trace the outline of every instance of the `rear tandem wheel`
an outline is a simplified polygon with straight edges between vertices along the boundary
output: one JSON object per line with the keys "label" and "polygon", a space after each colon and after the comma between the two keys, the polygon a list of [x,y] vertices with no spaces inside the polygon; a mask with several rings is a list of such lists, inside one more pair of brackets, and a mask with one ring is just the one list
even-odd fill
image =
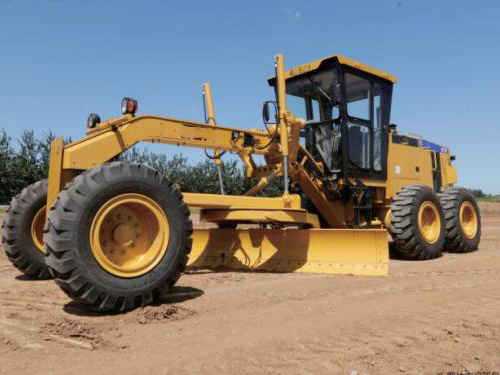
{"label": "rear tandem wheel", "polygon": [[391,206],[391,219],[390,232],[393,238],[396,249],[403,257],[418,260],[423,260],[435,258],[440,256],[442,251],[445,239],[445,230],[443,210],[437,195],[431,188],[421,185],[409,185],[402,189],[393,199]]}
{"label": "rear tandem wheel", "polygon": [[444,192],[439,194],[439,196],[444,212],[446,232],[446,238],[444,247],[447,252],[465,253],[477,250],[481,235],[481,219],[479,209],[476,201],[472,193],[467,189],[458,187],[454,187],[445,190]]}

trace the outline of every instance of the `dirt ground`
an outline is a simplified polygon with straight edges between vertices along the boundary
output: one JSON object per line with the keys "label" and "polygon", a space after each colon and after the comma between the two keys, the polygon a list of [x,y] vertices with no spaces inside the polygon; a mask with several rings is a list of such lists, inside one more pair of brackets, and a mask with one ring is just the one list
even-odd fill
{"label": "dirt ground", "polygon": [[282,274],[197,271],[184,275],[164,304],[118,315],[94,315],[73,304],[52,281],[31,281],[20,275],[8,262],[2,250],[0,257],[0,374],[36,374],[102,373],[123,374],[301,373],[319,374],[436,374],[451,371],[458,373],[481,371],[500,371],[500,203],[481,204],[483,219],[483,236],[479,251],[466,255],[447,254],[436,260],[421,262],[391,260],[389,277],[383,278],[302,274]]}

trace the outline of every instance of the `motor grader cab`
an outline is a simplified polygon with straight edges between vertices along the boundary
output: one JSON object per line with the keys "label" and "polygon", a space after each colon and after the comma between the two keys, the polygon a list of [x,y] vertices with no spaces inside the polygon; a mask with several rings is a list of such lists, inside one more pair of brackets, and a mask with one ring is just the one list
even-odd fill
{"label": "motor grader cab", "polygon": [[[305,147],[316,159],[321,161],[326,173],[334,179],[343,177],[360,178],[367,178],[375,180],[385,180],[387,175],[386,165],[387,157],[387,137],[383,136],[390,121],[392,86],[397,80],[394,76],[363,65],[339,55],[335,55],[321,61],[292,69],[287,73],[286,92],[289,97],[289,103],[293,100],[295,106],[290,108],[298,116],[303,116],[306,120],[306,125],[302,133]],[[274,85],[275,80],[271,79],[269,84]]]}
{"label": "motor grader cab", "polygon": [[[321,166],[323,174],[324,189],[330,197],[336,197],[346,200],[352,195],[363,196],[361,200],[354,202],[353,215],[347,221],[357,226],[372,222],[372,201],[374,192],[370,185],[378,186],[387,179],[387,165],[392,87],[398,80],[393,75],[365,65],[340,55],[334,55],[327,58],[291,69],[286,74],[286,90],[289,106],[295,114],[306,119],[305,128],[301,131],[302,143],[305,148]],[[274,87],[276,79],[270,78],[269,83]]]}
{"label": "motor grader cab", "polygon": [[[392,234],[395,250],[410,259],[427,259],[439,256],[443,250],[465,252],[477,249],[481,226],[477,205],[469,190],[453,187],[456,177],[449,150],[419,137],[400,135],[390,121],[392,87],[396,80],[395,76],[338,55],[285,71],[283,56],[277,55],[275,76],[268,81],[275,89],[276,101],[266,101],[262,112],[266,129],[241,129],[217,125],[210,86],[204,85],[206,123],[153,115],[136,115],[138,103],[129,97],[122,100],[122,116],[103,121],[95,113],[89,116],[86,137],[67,145],[59,138],[52,143],[48,178],[26,188],[12,200],[3,227],[3,244],[8,257],[23,273],[39,277],[52,277],[69,296],[100,311],[122,311],[150,303],[175,284],[185,267],[242,269],[283,272],[308,272],[365,275],[387,275],[389,258],[387,234]],[[213,150],[213,158],[222,174],[220,159],[228,151],[240,157],[247,176],[259,181],[240,196],[224,195],[223,179],[219,178],[221,195],[180,192],[173,181],[146,165],[120,161],[120,155],[138,143],[144,141]],[[275,178],[282,180],[283,194],[276,197],[263,197],[255,195]],[[201,221],[217,224],[217,228],[194,228],[189,215],[191,210],[199,210]],[[253,155],[263,155],[265,164],[257,165]]]}

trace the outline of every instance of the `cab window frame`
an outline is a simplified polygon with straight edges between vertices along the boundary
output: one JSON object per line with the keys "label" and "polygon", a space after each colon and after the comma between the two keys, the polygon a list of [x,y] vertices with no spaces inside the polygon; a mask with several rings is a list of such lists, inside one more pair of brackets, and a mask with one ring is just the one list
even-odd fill
{"label": "cab window frame", "polygon": [[[372,179],[381,180],[386,179],[387,175],[388,132],[387,128],[390,118],[392,90],[392,84],[380,78],[347,66],[341,66],[341,70],[339,78],[342,83],[342,95],[343,99],[342,108],[342,127],[343,131],[342,136],[343,140],[342,143],[344,151],[344,163],[343,167],[346,176],[365,177]],[[349,74],[357,76],[368,81],[370,93],[369,98],[369,119],[358,118],[350,115],[348,109],[347,95],[346,74]],[[350,124],[362,126],[369,129],[370,135],[369,147],[370,167],[364,168],[353,161],[349,152],[350,148],[349,126]],[[380,135],[381,139],[380,150],[380,168],[375,168],[375,160],[374,137],[375,127],[374,88],[378,84],[380,88]]]}

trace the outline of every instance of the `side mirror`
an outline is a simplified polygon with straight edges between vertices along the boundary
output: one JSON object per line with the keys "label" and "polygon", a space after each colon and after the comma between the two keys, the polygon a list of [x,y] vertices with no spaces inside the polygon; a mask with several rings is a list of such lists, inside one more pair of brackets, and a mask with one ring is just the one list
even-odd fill
{"label": "side mirror", "polygon": [[394,124],[390,124],[389,127],[389,131],[392,132],[396,132],[397,128],[397,125],[393,123]]}
{"label": "side mirror", "polygon": [[276,118],[277,111],[277,107],[276,102],[272,101],[265,101],[263,104],[262,115],[264,123],[266,124],[270,123],[271,118]]}

